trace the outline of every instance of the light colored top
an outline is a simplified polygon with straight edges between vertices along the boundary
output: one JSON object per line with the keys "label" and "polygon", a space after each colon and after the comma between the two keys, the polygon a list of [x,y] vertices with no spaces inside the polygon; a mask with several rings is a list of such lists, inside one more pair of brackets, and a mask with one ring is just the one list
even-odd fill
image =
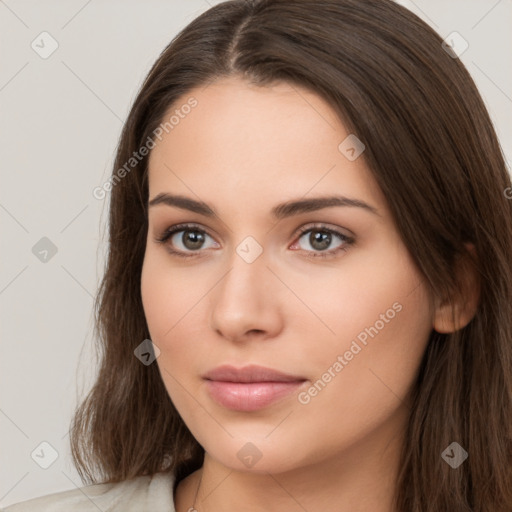
{"label": "light colored top", "polygon": [[38,497],[14,504],[0,510],[0,512],[134,512],[175,512],[173,493],[173,488],[175,477],[174,473],[165,473],[161,472],[151,476],[141,476],[118,483],[102,484],[92,484],[79,488]]}

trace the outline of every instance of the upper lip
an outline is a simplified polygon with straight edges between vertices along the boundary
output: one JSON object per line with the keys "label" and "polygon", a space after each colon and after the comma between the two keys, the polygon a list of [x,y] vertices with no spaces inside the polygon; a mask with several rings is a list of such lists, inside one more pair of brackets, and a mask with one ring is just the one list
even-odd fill
{"label": "upper lip", "polygon": [[222,365],[217,367],[203,375],[204,379],[217,381],[249,383],[254,382],[287,382],[302,381],[306,380],[305,378],[285,373],[266,367],[255,365],[251,365],[240,368],[228,365]]}

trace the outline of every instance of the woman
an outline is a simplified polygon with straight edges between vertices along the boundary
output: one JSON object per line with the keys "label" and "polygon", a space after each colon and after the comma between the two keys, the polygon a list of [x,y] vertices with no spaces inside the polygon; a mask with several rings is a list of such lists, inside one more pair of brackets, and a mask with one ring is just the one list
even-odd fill
{"label": "woman", "polygon": [[162,53],[145,80],[124,127],[111,180],[95,193],[110,192],[110,244],[106,271],[98,297],[98,333],[104,352],[97,382],[74,416],[71,440],[75,464],[87,487],[39,498],[6,508],[8,512],[40,510],[191,511],[245,510],[414,512],[511,511],[512,281],[512,222],[511,183],[493,126],[469,73],[436,33],[406,9],[387,0],[233,0],[215,6],[189,24]]}

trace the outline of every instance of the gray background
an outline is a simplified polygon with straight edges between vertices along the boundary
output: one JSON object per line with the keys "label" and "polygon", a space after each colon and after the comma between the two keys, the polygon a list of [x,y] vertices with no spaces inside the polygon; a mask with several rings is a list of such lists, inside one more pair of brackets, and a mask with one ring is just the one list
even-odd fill
{"label": "gray background", "polygon": [[[45,1],[0,0],[0,161],[1,175],[0,216],[3,241],[0,280],[1,329],[0,390],[0,507],[43,494],[81,487],[82,483],[71,462],[67,431],[74,406],[93,381],[96,361],[92,341],[92,304],[102,270],[106,245],[107,200],[94,199],[91,191],[108,180],[121,127],[143,78],[162,49],[191,20],[217,2],[202,0],[163,1],[91,0]],[[473,76],[490,111],[508,161],[512,153],[512,73],[510,69],[512,0],[417,0],[413,1],[400,1],[445,37],[456,30],[470,45],[460,57]],[[39,52],[48,51],[51,41],[38,36],[46,30],[59,45],[56,51],[44,60],[31,46],[34,40]],[[49,443],[59,456],[46,470],[40,466],[52,463],[52,450],[41,442]],[[58,251],[43,253],[49,246],[48,238]]]}

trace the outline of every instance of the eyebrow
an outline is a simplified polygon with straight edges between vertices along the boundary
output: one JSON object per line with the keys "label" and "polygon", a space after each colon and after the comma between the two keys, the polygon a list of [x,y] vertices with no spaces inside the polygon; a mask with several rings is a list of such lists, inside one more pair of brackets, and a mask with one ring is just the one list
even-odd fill
{"label": "eyebrow", "polygon": [[[282,219],[303,213],[314,211],[330,207],[357,207],[380,216],[376,208],[361,200],[337,195],[339,196],[328,196],[304,199],[294,200],[281,203],[272,208],[271,213],[274,218],[278,219]],[[218,216],[214,208],[203,202],[179,195],[173,195],[166,193],[161,193],[149,201],[149,207],[160,205],[172,206],[199,214],[208,217]]]}

